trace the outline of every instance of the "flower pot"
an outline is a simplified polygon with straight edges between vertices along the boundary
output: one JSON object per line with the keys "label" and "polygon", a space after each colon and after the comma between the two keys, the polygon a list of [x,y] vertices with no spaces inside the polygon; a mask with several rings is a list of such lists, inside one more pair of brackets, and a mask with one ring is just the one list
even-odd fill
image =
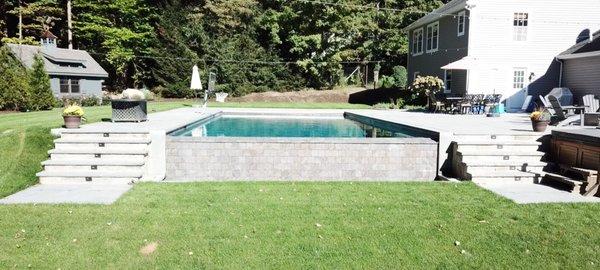
{"label": "flower pot", "polygon": [[71,129],[79,128],[81,123],[81,116],[63,116],[64,121],[65,125],[66,128]]}
{"label": "flower pot", "polygon": [[549,123],[548,121],[545,121],[531,120],[533,129],[533,131],[538,132],[544,132],[546,129]]}

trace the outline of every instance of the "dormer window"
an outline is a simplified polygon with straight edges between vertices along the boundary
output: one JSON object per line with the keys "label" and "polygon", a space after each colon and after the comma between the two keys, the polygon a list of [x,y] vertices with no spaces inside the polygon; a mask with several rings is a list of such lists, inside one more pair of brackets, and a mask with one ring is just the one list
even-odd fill
{"label": "dormer window", "polygon": [[461,11],[463,12],[459,12],[457,16],[457,36],[462,36],[465,34],[466,22],[466,16],[465,11]]}
{"label": "dormer window", "polygon": [[513,40],[516,41],[526,41],[527,39],[528,18],[529,19],[528,13],[514,13],[513,24]]}

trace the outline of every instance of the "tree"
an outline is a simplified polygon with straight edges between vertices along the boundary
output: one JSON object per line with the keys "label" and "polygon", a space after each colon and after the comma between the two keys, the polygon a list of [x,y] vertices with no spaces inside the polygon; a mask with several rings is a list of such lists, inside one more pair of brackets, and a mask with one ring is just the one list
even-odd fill
{"label": "tree", "polygon": [[21,110],[26,109],[26,95],[28,92],[27,74],[25,69],[18,60],[14,58],[7,47],[2,47],[0,50],[0,79],[0,104],[0,109],[9,110]]}
{"label": "tree", "polygon": [[50,84],[50,78],[46,72],[44,66],[44,61],[40,55],[36,55],[34,58],[34,62],[31,70],[28,75],[29,79],[29,92],[27,96],[28,98],[27,102],[29,110],[47,110],[52,109],[55,102],[55,98],[52,90]]}

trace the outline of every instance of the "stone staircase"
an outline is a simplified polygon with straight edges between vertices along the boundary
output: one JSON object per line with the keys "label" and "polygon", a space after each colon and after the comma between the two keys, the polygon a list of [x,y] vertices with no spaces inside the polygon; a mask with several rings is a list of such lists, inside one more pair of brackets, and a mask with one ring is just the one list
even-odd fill
{"label": "stone staircase", "polygon": [[55,140],[55,148],[48,152],[50,159],[42,162],[44,170],[37,174],[42,184],[52,184],[83,183],[88,182],[108,184],[123,183],[130,183],[140,180],[144,175],[151,139],[149,132],[129,131],[112,131],[108,133],[78,129],[76,130],[65,130],[61,132],[61,137]]}
{"label": "stone staircase", "polygon": [[495,181],[538,181],[546,164],[543,160],[544,152],[540,152],[540,148],[542,144],[539,140],[540,135],[536,134],[492,134],[488,135],[476,134],[455,134],[449,152],[449,156],[452,167],[452,176],[462,180]]}

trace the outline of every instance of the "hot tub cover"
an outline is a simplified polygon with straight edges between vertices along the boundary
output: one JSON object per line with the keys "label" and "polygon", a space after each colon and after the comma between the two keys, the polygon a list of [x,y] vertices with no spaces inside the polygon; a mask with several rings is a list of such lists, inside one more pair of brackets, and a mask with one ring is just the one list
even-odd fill
{"label": "hot tub cover", "polygon": [[546,95],[546,99],[551,95],[555,96],[562,106],[568,106],[573,105],[573,95],[570,89],[566,88],[562,87],[564,88],[556,88],[552,89],[550,93]]}

